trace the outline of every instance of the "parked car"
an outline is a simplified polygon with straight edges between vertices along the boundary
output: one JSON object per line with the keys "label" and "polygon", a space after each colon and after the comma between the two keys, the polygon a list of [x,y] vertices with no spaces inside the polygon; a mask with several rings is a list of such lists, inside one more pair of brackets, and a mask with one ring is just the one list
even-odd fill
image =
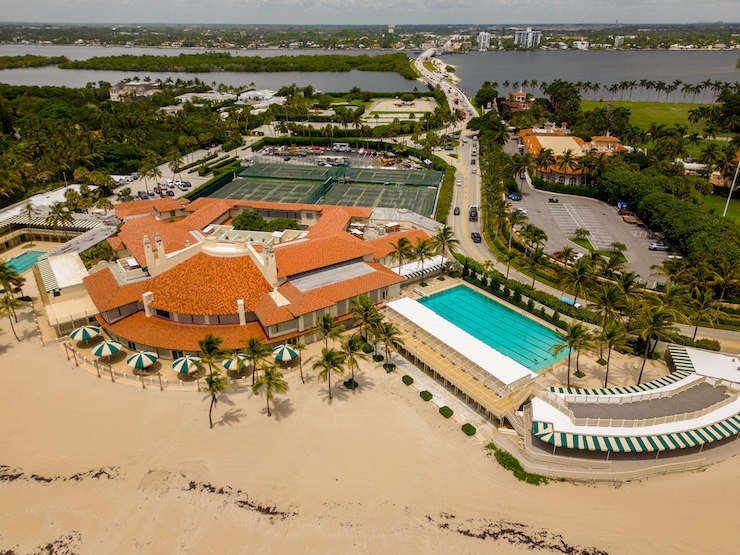
{"label": "parked car", "polygon": [[554,197],[550,197],[548,200],[549,203],[557,203],[559,202],[558,198]]}
{"label": "parked car", "polygon": [[476,174],[477,174],[477,169],[478,168],[474,167],[471,169],[471,173]]}
{"label": "parked car", "polygon": [[456,182],[456,186],[460,186],[462,185],[462,181],[461,179],[457,179]]}
{"label": "parked car", "polygon": [[155,194],[153,190],[148,190],[147,192],[148,196],[152,197],[156,195]]}
{"label": "parked car", "polygon": [[649,246],[649,250],[658,251],[670,251],[671,249],[669,245],[664,243],[658,242],[654,242],[656,243],[651,243]]}
{"label": "parked car", "polygon": [[166,191],[167,196],[173,197],[175,196],[175,192],[171,189]]}
{"label": "parked car", "polygon": [[507,199],[511,200],[518,201],[522,200],[522,195],[518,193],[510,193],[507,195]]}
{"label": "parked car", "polygon": [[455,207],[453,212],[455,216],[460,215],[461,212],[459,207]]}
{"label": "parked car", "polygon": [[138,197],[143,200],[148,199],[148,196],[146,191],[138,191],[137,194]]}
{"label": "parked car", "polygon": [[481,243],[482,241],[482,237],[480,233],[476,232],[472,232],[471,235],[473,242],[477,243]]}

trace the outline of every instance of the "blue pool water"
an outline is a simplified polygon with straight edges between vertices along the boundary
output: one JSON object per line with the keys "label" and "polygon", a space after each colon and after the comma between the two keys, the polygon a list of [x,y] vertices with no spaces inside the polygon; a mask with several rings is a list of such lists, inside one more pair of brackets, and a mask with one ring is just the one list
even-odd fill
{"label": "blue pool water", "polygon": [[548,328],[465,286],[457,287],[420,299],[420,302],[446,320],[474,336],[496,350],[535,372],[542,369],[567,356],[567,349],[556,357],[550,351],[551,346],[561,342],[557,334]]}
{"label": "blue pool water", "polygon": [[19,255],[8,260],[5,265],[9,268],[20,274],[32,267],[45,252],[41,251],[26,251]]}

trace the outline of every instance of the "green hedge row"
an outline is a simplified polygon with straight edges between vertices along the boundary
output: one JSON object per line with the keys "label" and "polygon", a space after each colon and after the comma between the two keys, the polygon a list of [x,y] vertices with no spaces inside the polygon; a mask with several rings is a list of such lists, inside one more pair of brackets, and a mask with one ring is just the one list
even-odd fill
{"label": "green hedge row", "polygon": [[532,180],[533,186],[537,189],[557,193],[568,194],[592,198],[599,198],[600,196],[598,190],[585,186],[569,185],[551,182],[548,182],[535,176]]}
{"label": "green hedge row", "polygon": [[402,378],[403,383],[408,386],[412,385],[414,382],[413,378],[412,377],[408,375],[404,375]]}
{"label": "green hedge row", "polygon": [[428,402],[429,401],[433,398],[433,396],[431,392],[425,390],[420,392],[420,396],[423,400]]}
{"label": "green hedge row", "polygon": [[469,436],[471,436],[475,435],[476,431],[477,431],[475,427],[469,423],[465,423],[461,428],[464,433]]}
{"label": "green hedge row", "polygon": [[190,169],[201,165],[218,156],[214,151],[213,153],[207,155],[198,160],[186,165],[181,168],[181,171],[185,171]]}
{"label": "green hedge row", "polygon": [[446,223],[454,194],[455,168],[451,166],[447,166],[444,171],[445,172],[438,196],[436,208],[434,217],[437,222]]}

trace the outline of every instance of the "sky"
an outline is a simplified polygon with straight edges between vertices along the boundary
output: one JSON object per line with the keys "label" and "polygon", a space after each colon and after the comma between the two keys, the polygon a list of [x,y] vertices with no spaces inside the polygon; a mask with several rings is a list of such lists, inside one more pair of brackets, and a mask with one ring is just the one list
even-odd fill
{"label": "sky", "polygon": [[469,23],[498,25],[504,24],[607,23],[690,23],[740,20],[740,9],[736,0],[442,0],[103,0],[0,0],[0,21],[8,22],[109,23],[113,24],[132,23],[275,24],[446,24]]}

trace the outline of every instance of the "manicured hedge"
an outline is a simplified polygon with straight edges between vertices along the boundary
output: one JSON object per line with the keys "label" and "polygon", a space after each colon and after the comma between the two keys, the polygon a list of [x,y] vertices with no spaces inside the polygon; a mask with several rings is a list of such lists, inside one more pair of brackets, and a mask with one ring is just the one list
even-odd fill
{"label": "manicured hedge", "polygon": [[414,382],[413,378],[412,377],[408,375],[404,375],[402,378],[403,383],[408,386],[412,385]]}
{"label": "manicured hedge", "polygon": [[373,361],[377,363],[377,362],[381,362],[384,360],[384,356],[379,354],[375,355],[373,355]]}
{"label": "manicured hedge", "polygon": [[383,368],[385,369],[387,373],[389,373],[394,370],[395,370],[396,366],[395,364],[391,363],[385,363],[387,364],[383,364]]}
{"label": "manicured hedge", "polygon": [[451,410],[448,406],[444,406],[439,409],[440,414],[442,414],[445,418],[449,419],[454,413],[452,409]]}
{"label": "manicured hedge", "polygon": [[477,431],[475,427],[469,423],[465,423],[461,428],[464,433],[469,436],[471,436],[475,435],[476,431]]}
{"label": "manicured hedge", "polygon": [[420,397],[425,401],[430,401],[433,397],[432,393],[431,393],[428,391],[425,390],[420,392]]}

